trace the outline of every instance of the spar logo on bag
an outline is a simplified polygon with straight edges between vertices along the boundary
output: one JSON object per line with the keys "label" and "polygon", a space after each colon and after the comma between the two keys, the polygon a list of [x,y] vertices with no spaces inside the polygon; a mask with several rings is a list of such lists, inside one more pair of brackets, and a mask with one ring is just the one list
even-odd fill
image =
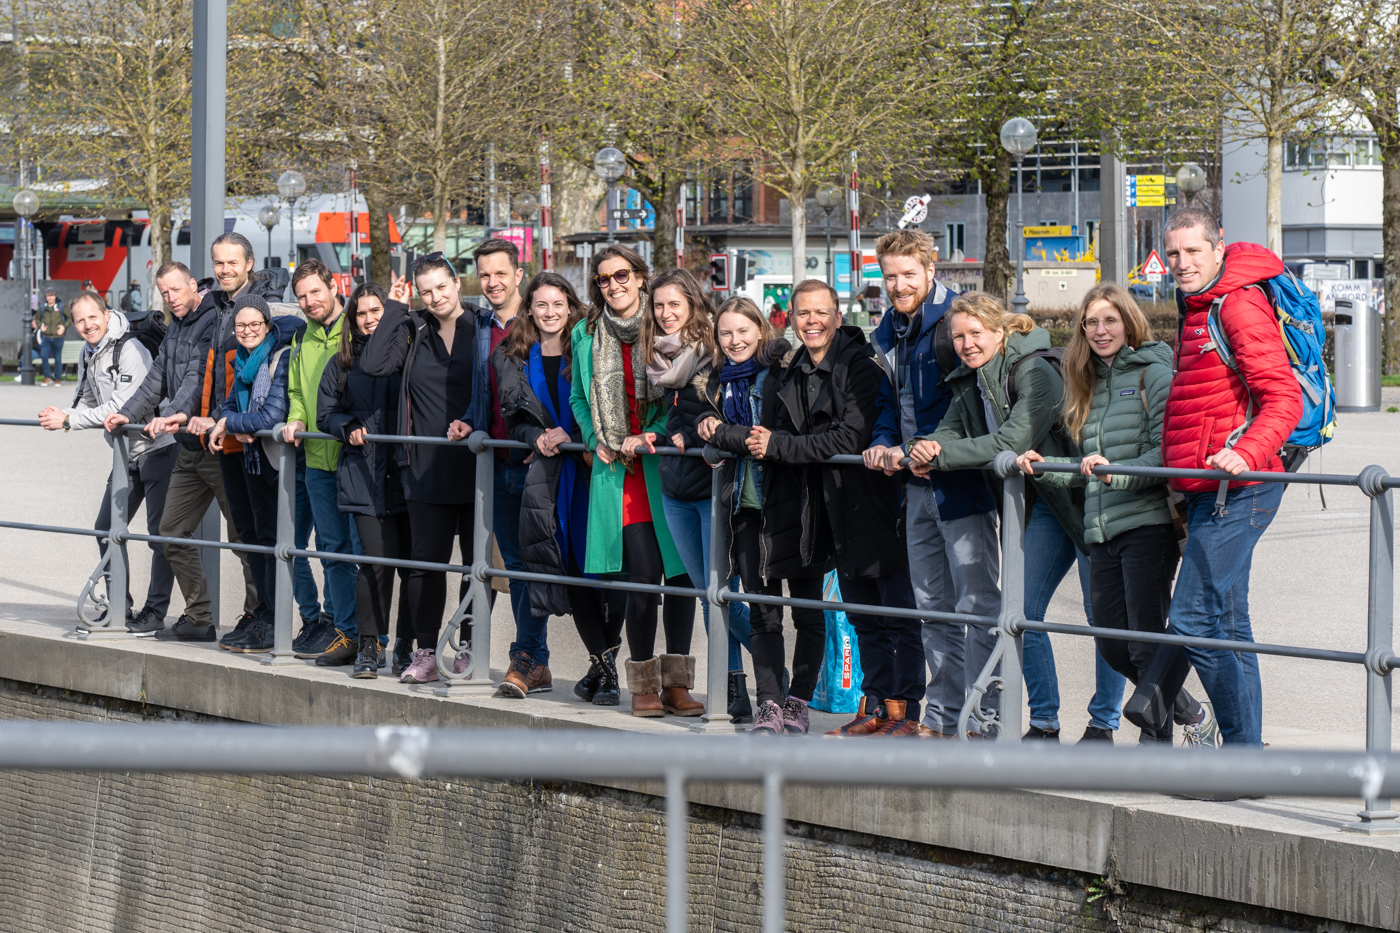
{"label": "spar logo on bag", "polygon": [[843,634],[842,641],[843,652],[842,657],[842,689],[849,690],[852,685],[852,654],[851,637]]}

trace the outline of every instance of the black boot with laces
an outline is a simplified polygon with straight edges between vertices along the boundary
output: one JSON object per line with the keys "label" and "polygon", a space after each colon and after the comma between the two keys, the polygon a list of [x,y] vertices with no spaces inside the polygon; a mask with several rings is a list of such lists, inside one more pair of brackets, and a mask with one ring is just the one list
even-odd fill
{"label": "black boot with laces", "polygon": [[378,677],[380,645],[377,636],[371,635],[361,635],[358,640],[358,650],[354,662],[352,673],[352,677],[358,679],[374,679]]}

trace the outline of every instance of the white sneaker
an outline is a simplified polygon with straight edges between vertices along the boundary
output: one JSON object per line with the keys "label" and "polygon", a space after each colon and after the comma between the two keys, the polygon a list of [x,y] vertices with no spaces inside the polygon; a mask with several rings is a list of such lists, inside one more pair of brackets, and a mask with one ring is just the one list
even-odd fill
{"label": "white sneaker", "polygon": [[1218,723],[1214,713],[1212,703],[1208,700],[1202,700],[1201,705],[1204,715],[1200,723],[1183,727],[1184,740],[1183,747],[1196,748],[1217,748],[1220,744],[1220,739]]}

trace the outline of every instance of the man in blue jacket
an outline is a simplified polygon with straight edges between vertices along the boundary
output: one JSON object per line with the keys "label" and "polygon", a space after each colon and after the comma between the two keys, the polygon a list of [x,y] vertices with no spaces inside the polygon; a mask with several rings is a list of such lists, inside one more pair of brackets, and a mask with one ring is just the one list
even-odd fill
{"label": "man in blue jacket", "polygon": [[[958,364],[945,316],[955,295],[934,279],[934,242],[927,233],[913,228],[884,235],[876,243],[876,253],[892,307],[871,338],[885,376],[872,443],[864,455],[867,467],[893,473],[900,469],[903,441],[933,431],[943,418],[952,396],[942,381]],[[910,476],[905,488],[907,549],[916,604],[921,610],[995,616],[1000,612],[999,551],[995,500],[979,470],[936,472],[926,478]],[[917,734],[926,738],[956,739],[958,718],[968,689],[980,673],[996,642],[987,627],[926,620],[921,630],[930,677],[923,720]],[[988,696],[982,703],[988,712],[996,710],[998,697]]]}

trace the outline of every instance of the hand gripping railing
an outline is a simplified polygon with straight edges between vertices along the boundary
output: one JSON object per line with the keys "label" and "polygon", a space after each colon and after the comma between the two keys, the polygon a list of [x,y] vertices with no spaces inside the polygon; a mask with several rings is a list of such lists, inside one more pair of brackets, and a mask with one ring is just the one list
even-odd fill
{"label": "hand gripping railing", "polygon": [[[1367,649],[1364,653],[1147,633],[1029,620],[1024,615],[1025,476],[1016,467],[1015,455],[1006,451],[986,467],[1002,478],[1002,609],[996,617],[730,592],[728,588],[729,521],[719,511],[721,476],[716,470],[712,479],[711,568],[704,588],[636,584],[621,580],[562,577],[492,567],[494,449],[531,449],[519,442],[491,439],[481,430],[462,441],[413,436],[369,435],[367,442],[424,445],[466,444],[477,456],[473,550],[470,565],[399,560],[295,548],[295,448],[281,439],[283,424],[262,433],[280,443],[276,546],[225,543],[214,538],[172,538],[131,533],[127,525],[128,434],[141,428],[131,424],[114,432],[111,528],[98,531],[0,520],[0,527],[108,538],[109,610],[101,623],[85,625],[92,635],[126,636],[116,610],[126,590],[129,566],[123,547],[127,540],[273,554],[279,561],[275,599],[275,645],[263,663],[292,664],[292,560],[300,557],[462,573],[471,577],[470,589],[441,633],[438,646],[439,692],[495,690],[488,666],[491,651],[490,580],[498,578],[578,584],[604,588],[706,598],[709,607],[708,712],[691,728],[707,732],[735,732],[726,710],[728,602],[817,608],[991,627],[997,636],[996,648],[976,682],[960,714],[959,735],[965,740],[971,718],[1005,742],[1019,742],[1022,729],[1022,637],[1025,630],[1360,664],[1367,672],[1366,752],[1383,756],[1391,751],[1392,703],[1390,673],[1400,665],[1392,640],[1394,539],[1392,491],[1400,482],[1378,466],[1367,467],[1357,475],[1248,472],[1233,477],[1219,471],[1117,466],[1098,466],[1094,474],[1356,486],[1371,499]],[[1378,790],[1367,794],[1358,822],[1346,828],[1365,833],[1400,833],[1400,817]],[[656,447],[657,455],[708,456],[712,463],[733,455],[719,452]],[[993,716],[983,711],[982,696],[1000,690],[1000,712]],[[1036,473],[1078,471],[1078,464],[1038,463]],[[841,455],[824,462],[835,466],[862,465],[860,455]],[[297,431],[297,438],[336,440],[329,434]],[[0,425],[37,426],[37,421],[0,420]],[[457,672],[449,657],[465,655],[464,671]],[[563,444],[560,450],[583,451],[582,444]],[[90,594],[101,567],[83,590]]]}

